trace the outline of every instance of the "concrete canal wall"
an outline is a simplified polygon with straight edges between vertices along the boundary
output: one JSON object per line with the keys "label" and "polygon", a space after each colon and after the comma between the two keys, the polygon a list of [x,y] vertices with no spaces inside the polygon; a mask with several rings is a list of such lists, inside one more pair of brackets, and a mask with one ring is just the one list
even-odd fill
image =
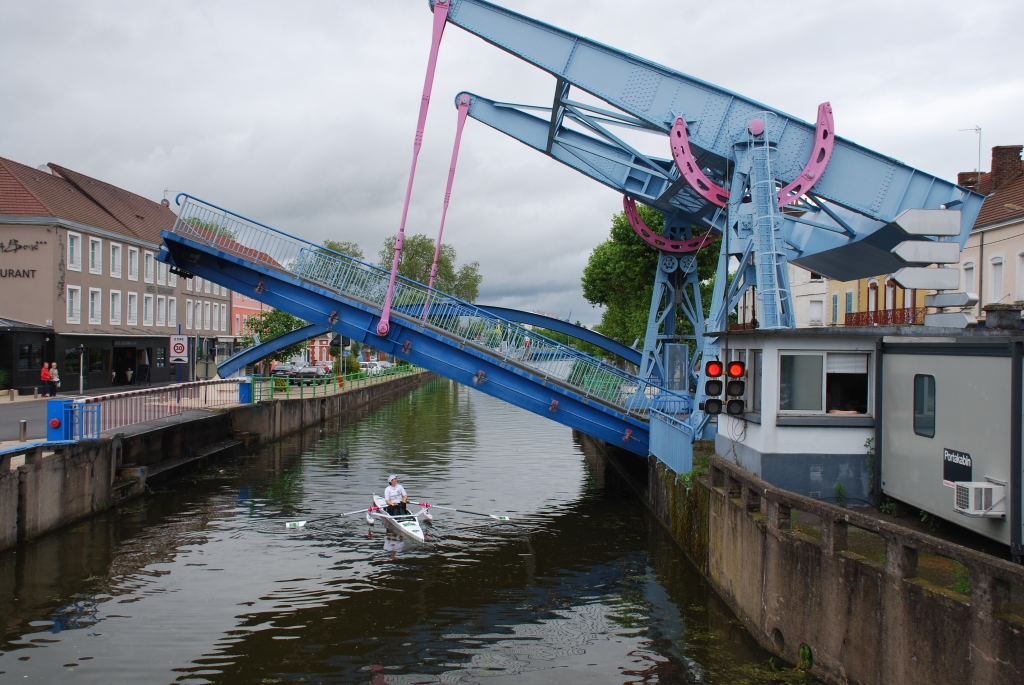
{"label": "concrete canal wall", "polygon": [[[690,483],[655,459],[645,460],[578,434],[585,451],[598,451],[622,473],[760,644],[791,663],[804,665],[814,675],[830,683],[886,685],[991,684],[1024,682],[1024,620],[1021,609],[1024,567],[868,515],[775,488],[719,456],[713,456],[709,474]],[[958,582],[951,586],[943,581],[943,571],[951,569]]]}
{"label": "concrete canal wall", "polygon": [[24,464],[11,468],[12,453],[0,456],[0,551],[14,546],[19,542],[32,539],[141,495],[146,487],[165,483],[223,459],[240,455],[247,448],[273,441],[346,411],[370,405],[410,391],[436,377],[426,372],[397,378],[334,395],[301,399],[283,399],[231,407],[213,414],[179,422],[168,420],[151,429],[106,434],[99,440],[45,449],[29,445],[23,450]]}

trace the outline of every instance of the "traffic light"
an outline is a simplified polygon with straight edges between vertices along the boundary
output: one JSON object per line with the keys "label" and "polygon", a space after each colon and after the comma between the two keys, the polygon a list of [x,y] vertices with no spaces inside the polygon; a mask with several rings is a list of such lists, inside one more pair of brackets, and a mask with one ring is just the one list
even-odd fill
{"label": "traffic light", "polygon": [[726,385],[726,393],[727,397],[726,406],[726,413],[733,416],[741,415],[745,413],[745,401],[741,398],[745,393],[745,364],[740,361],[732,361],[727,364],[726,369],[727,376]]}
{"label": "traffic light", "polygon": [[716,359],[705,363],[705,374],[707,378],[704,389],[707,396],[702,407],[705,413],[712,416],[720,414],[723,408],[723,400],[719,397],[723,394],[724,388],[724,383],[722,379],[724,371],[724,364]]}

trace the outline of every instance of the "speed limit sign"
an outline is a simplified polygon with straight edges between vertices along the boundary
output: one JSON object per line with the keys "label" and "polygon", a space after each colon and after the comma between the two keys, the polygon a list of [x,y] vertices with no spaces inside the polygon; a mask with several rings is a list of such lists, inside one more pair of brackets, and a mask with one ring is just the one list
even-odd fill
{"label": "speed limit sign", "polygon": [[170,353],[169,362],[173,364],[187,364],[189,361],[188,356],[188,349],[187,336],[183,335],[172,335],[170,338]]}

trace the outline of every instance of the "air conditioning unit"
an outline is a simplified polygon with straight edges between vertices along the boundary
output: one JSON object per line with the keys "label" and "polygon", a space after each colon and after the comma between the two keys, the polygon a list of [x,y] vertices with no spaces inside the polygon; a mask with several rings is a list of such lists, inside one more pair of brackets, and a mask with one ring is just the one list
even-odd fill
{"label": "air conditioning unit", "polygon": [[955,482],[955,491],[954,512],[970,517],[997,518],[1006,518],[1006,512],[1005,485],[989,482]]}

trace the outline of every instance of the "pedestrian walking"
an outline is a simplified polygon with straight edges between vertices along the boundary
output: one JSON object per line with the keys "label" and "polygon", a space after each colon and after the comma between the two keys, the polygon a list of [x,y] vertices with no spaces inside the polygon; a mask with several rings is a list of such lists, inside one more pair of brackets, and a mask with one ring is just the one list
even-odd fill
{"label": "pedestrian walking", "polygon": [[56,397],[58,393],[58,389],[60,385],[60,380],[59,373],[56,362],[51,362],[49,374],[50,376],[50,393],[52,397]]}
{"label": "pedestrian walking", "polygon": [[50,376],[48,364],[44,363],[40,372],[40,379],[42,386],[42,397],[47,397],[48,395],[50,384]]}

